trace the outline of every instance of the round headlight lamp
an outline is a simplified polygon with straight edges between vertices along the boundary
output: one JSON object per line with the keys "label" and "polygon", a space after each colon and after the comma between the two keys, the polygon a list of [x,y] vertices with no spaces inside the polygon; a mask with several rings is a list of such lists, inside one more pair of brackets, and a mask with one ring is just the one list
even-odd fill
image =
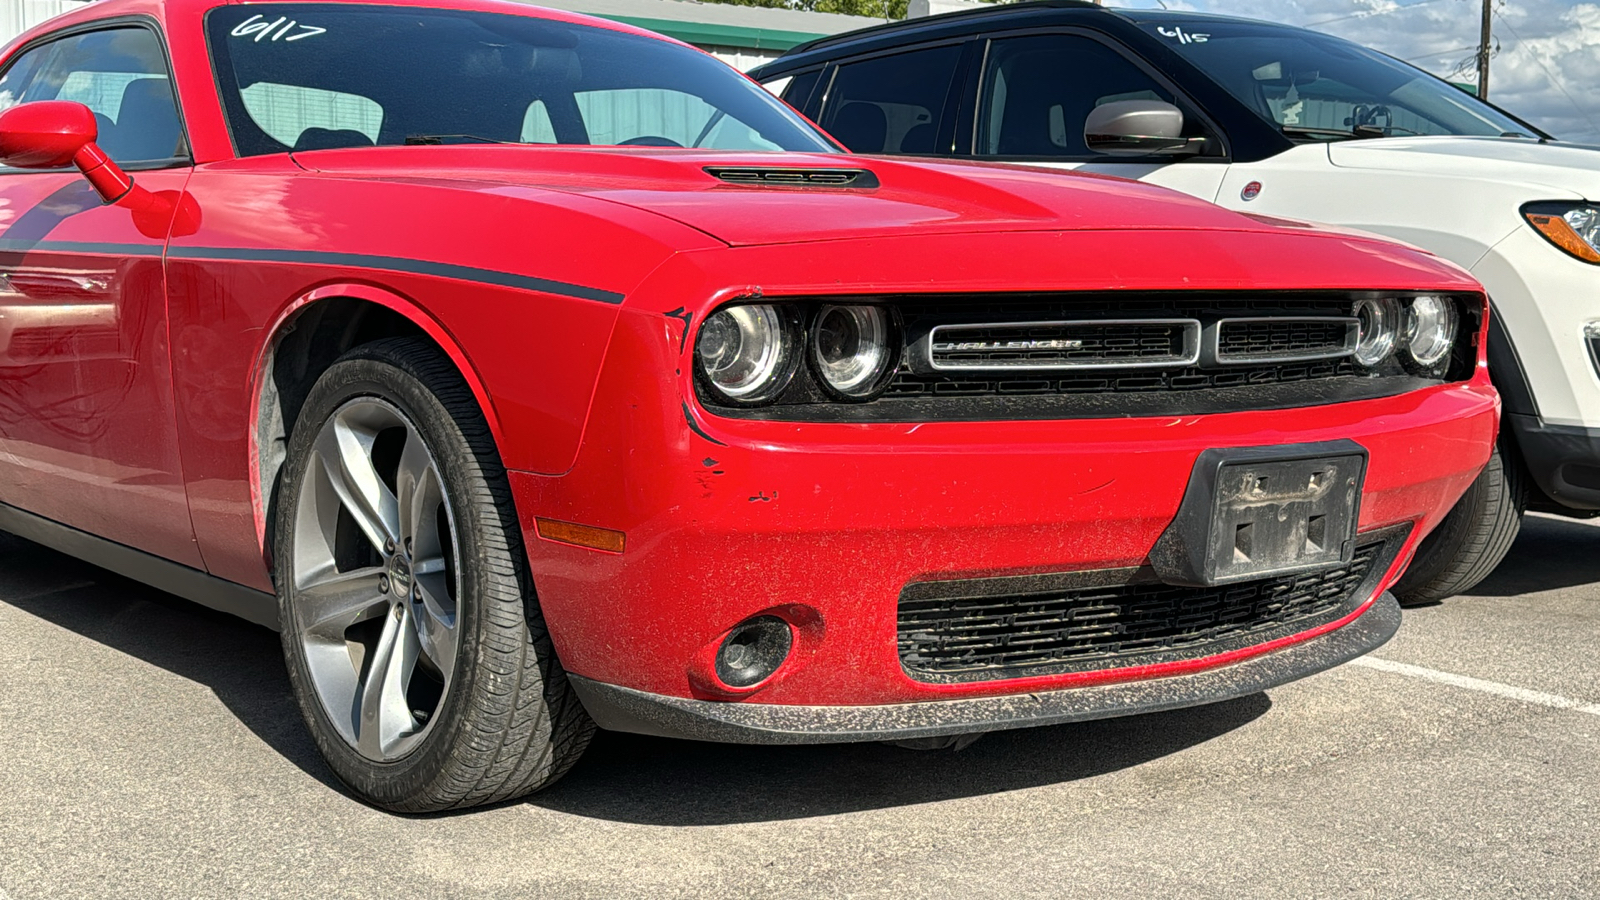
{"label": "round headlight lamp", "polygon": [[797,338],[789,316],[775,305],[749,304],[723,308],[707,318],[700,329],[695,354],[702,379],[720,399],[734,404],[749,405],[771,400],[785,388],[793,374]]}
{"label": "round headlight lamp", "polygon": [[882,307],[855,305],[825,305],[819,310],[811,330],[809,354],[813,369],[818,379],[829,392],[846,399],[866,399],[878,393],[893,375],[898,361],[899,347],[891,314]]}
{"label": "round headlight lamp", "polygon": [[1408,354],[1418,365],[1431,368],[1445,359],[1451,351],[1456,338],[1458,319],[1454,303],[1449,298],[1432,295],[1422,295],[1411,300],[1406,312],[1404,329]]}
{"label": "round headlight lamp", "polygon": [[1355,314],[1358,321],[1358,341],[1352,357],[1359,365],[1370,368],[1378,366],[1393,353],[1398,339],[1401,320],[1399,304],[1394,298],[1362,299],[1356,306]]}

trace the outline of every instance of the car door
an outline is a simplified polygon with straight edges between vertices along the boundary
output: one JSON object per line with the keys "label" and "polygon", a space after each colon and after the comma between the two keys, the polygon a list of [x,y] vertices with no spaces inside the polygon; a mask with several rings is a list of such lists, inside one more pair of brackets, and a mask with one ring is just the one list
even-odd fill
{"label": "car door", "polygon": [[[999,35],[990,39],[979,76],[970,145],[975,158],[1043,165],[1132,178],[1169,187],[1209,200],[1215,199],[1230,164],[1222,131],[1185,95],[1142,60],[1108,38],[1084,29]],[[1203,152],[1182,156],[1109,156],[1088,149],[1084,137],[1085,119],[1094,108],[1108,102],[1145,99],[1175,104],[1184,114],[1184,137],[1205,137]]]}
{"label": "car door", "polygon": [[[163,263],[169,220],[137,219],[125,208],[104,204],[77,170],[0,170],[0,502],[189,566],[204,567],[191,528],[176,436]],[[82,102],[96,113],[101,147],[150,191],[182,191],[191,167],[162,38],[153,24],[141,18],[112,20],[49,35],[12,52],[0,74],[0,106],[54,99]]]}

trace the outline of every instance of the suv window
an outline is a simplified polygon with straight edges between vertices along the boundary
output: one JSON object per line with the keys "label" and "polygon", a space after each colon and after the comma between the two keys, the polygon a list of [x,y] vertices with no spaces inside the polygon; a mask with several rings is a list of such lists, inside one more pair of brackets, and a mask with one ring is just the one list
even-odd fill
{"label": "suv window", "polygon": [[18,56],[0,79],[0,108],[40,100],[68,100],[83,103],[94,112],[98,126],[98,144],[111,158],[122,164],[171,160],[188,156],[164,54],[157,35],[143,27],[122,27],[74,35],[35,47]]}
{"label": "suv window", "polygon": [[982,82],[977,147],[978,155],[1105,159],[1087,148],[1084,139],[1084,124],[1090,112],[1099,105],[1121,100],[1150,99],[1173,103],[1185,112],[1184,137],[1206,135],[1197,115],[1173,94],[1124,55],[1096,40],[1081,35],[1049,34],[995,40],[991,46]]}
{"label": "suv window", "polygon": [[821,126],[854,152],[934,154],[940,116],[960,59],[961,45],[944,45],[839,65],[832,83]]}

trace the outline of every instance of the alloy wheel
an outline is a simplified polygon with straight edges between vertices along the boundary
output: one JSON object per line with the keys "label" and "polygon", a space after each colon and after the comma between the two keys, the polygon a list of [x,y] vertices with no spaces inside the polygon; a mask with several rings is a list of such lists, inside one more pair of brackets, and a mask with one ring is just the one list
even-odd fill
{"label": "alloy wheel", "polygon": [[457,600],[460,568],[455,527],[438,466],[417,427],[394,405],[375,397],[360,397],[344,403],[323,423],[300,485],[292,542],[292,621],[317,697],[340,735],[365,758],[385,763],[404,757],[427,736],[451,688],[461,641]]}

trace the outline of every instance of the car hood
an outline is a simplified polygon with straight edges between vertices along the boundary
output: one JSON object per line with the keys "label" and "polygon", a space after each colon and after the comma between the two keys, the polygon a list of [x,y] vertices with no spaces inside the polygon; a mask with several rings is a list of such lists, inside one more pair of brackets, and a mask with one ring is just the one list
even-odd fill
{"label": "car hood", "polygon": [[[346,177],[454,183],[467,189],[512,194],[525,190],[587,195],[662,215],[734,246],[789,243],[903,235],[974,232],[1161,229],[1277,232],[1279,227],[1166,189],[1110,177],[998,165],[823,154],[654,151],[638,148],[595,148],[450,146],[358,149],[295,154],[296,163],[314,171]],[[707,171],[730,168],[752,171],[839,169],[865,170],[875,187],[733,183]]]}
{"label": "car hood", "polygon": [[1328,145],[1331,164],[1343,168],[1412,171],[1432,175],[1524,183],[1590,199],[1600,197],[1600,148],[1560,142],[1540,142],[1523,139],[1487,137],[1426,136],[1345,141]]}

